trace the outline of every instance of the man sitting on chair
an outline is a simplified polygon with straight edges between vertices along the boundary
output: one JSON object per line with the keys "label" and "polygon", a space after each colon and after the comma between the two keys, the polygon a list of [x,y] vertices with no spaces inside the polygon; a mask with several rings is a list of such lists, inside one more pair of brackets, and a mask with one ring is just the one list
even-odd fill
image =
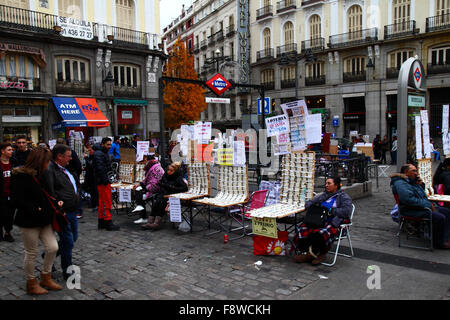
{"label": "man sitting on chair", "polygon": [[440,207],[436,207],[429,201],[425,192],[425,186],[419,176],[418,178],[417,168],[411,164],[406,164],[401,168],[401,172],[391,175],[391,184],[392,192],[398,195],[399,201],[399,207],[401,215],[411,217],[424,217],[428,212],[427,208],[431,209],[432,211],[433,244],[435,248],[446,249],[450,249],[450,242],[448,241],[450,222],[450,209]]}

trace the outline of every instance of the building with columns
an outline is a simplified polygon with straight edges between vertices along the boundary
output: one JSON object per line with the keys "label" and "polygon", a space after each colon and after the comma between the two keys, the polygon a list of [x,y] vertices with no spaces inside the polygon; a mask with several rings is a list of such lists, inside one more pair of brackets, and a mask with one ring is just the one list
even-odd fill
{"label": "building with columns", "polygon": [[[82,131],[88,136],[109,136],[113,135],[130,136],[137,134],[144,138],[159,135],[158,90],[158,79],[166,56],[159,35],[159,0],[0,0],[0,83],[4,84],[0,91],[0,108],[2,116],[0,123],[0,138],[12,139],[19,134],[25,134],[34,144],[40,139],[48,140],[53,138],[67,136],[69,130]],[[100,111],[108,121],[105,126],[97,126],[92,121],[69,121],[60,113],[55,101],[72,101],[76,98],[80,108],[86,108],[85,115]],[[84,106],[80,101],[90,101]]]}
{"label": "building with columns", "polygon": [[[284,0],[257,0],[250,2],[251,32],[251,66],[252,82],[262,82],[267,89],[266,94],[276,102],[277,112],[281,112],[279,105],[297,98],[305,99],[311,111],[324,114],[324,128],[340,137],[349,136],[350,130],[369,135],[372,140],[376,134],[392,136],[397,132],[397,80],[400,67],[407,58],[417,55],[425,67],[428,91],[426,104],[430,111],[430,136],[437,136],[442,122],[442,105],[450,103],[450,95],[446,94],[450,87],[450,1],[446,0]],[[338,126],[333,126],[333,118],[339,119]]]}

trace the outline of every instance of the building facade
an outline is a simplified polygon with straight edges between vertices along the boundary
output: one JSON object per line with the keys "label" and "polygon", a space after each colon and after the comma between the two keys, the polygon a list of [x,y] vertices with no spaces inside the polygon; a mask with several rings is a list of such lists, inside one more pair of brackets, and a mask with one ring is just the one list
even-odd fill
{"label": "building facade", "polygon": [[[69,130],[82,131],[88,136],[109,136],[114,135],[129,136],[137,134],[144,138],[159,135],[158,90],[158,79],[161,73],[161,66],[166,56],[159,37],[159,1],[152,0],[0,0],[0,108],[2,117],[0,123],[0,138],[11,139],[20,134],[24,134],[33,142],[66,136]],[[62,100],[93,101],[85,111],[91,113],[99,109],[110,122],[104,126],[96,126],[94,122],[76,123],[67,121],[58,110],[55,101]]]}
{"label": "building facade", "polygon": [[450,95],[446,93],[450,87],[450,1],[445,0],[283,0],[256,0],[250,2],[251,30],[251,64],[252,82],[261,83],[267,88],[266,95],[275,100],[277,113],[281,112],[279,105],[297,98],[305,99],[310,110],[324,114],[324,126],[328,132],[334,133],[339,137],[349,136],[350,130],[369,135],[372,140],[376,134],[394,136],[397,128],[397,80],[400,67],[406,59],[417,55],[425,67],[427,86],[427,105],[430,111],[430,130],[432,136],[437,136],[442,122],[442,105],[450,103]]}

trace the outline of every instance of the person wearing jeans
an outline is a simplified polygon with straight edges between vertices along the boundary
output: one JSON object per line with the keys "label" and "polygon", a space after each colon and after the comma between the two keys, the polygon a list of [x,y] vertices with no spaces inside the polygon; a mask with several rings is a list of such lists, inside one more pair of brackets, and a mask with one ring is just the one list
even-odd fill
{"label": "person wearing jeans", "polygon": [[59,239],[59,250],[58,252],[61,256],[61,266],[64,278],[67,279],[71,274],[67,272],[72,263],[72,252],[74,245],[78,237],[78,223],[77,216],[80,199],[80,185],[73,172],[70,172],[67,167],[72,158],[72,151],[67,145],[61,144],[56,144],[52,150],[53,160],[49,165],[48,169],[45,174],[46,183],[50,194],[58,201],[62,202],[63,209],[69,222],[60,233],[58,231]]}

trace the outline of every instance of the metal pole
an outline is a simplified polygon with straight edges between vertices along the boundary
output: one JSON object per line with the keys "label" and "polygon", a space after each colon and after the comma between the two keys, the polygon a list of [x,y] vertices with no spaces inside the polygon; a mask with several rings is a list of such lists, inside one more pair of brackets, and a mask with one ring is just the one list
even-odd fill
{"label": "metal pole", "polygon": [[298,82],[298,64],[297,55],[296,53],[295,62],[295,96],[297,101],[298,99],[298,85],[299,87]]}
{"label": "metal pole", "polygon": [[166,159],[165,161],[166,153],[166,152],[165,129],[163,103],[163,92],[164,84],[162,79],[160,76],[159,81],[159,111],[160,139],[160,148],[161,164],[164,169],[166,168]]}

